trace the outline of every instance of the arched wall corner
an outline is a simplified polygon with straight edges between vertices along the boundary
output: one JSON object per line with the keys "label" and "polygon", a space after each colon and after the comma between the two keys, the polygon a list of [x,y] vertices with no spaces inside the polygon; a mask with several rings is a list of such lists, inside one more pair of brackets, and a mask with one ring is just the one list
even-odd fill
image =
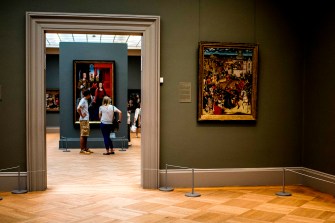
{"label": "arched wall corner", "polygon": [[144,189],[154,189],[159,187],[159,161],[160,139],[160,95],[159,88],[160,66],[160,16],[95,14],[73,13],[35,12],[27,12],[26,17],[26,129],[27,171],[27,187],[29,191],[39,191],[47,189],[47,167],[45,129],[45,108],[44,104],[45,92],[45,33],[55,31],[59,32],[66,31],[70,31],[76,33],[94,32],[105,33],[135,33],[143,35],[142,58],[142,80],[141,85],[142,91],[141,95],[143,112],[142,119],[143,123],[141,143],[141,184]]}

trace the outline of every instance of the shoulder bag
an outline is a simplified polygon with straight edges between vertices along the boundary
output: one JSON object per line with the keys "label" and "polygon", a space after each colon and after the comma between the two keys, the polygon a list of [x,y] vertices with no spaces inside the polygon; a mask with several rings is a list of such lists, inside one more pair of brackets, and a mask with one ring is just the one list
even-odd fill
{"label": "shoulder bag", "polygon": [[114,107],[112,104],[113,108],[113,115],[112,128],[112,132],[117,132],[119,129],[119,123],[117,119],[116,120],[116,116],[114,111]]}

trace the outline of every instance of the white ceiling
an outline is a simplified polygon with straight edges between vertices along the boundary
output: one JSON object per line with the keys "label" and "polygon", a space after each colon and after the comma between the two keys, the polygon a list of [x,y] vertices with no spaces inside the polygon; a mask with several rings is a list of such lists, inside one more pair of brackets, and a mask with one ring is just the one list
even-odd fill
{"label": "white ceiling", "polygon": [[65,33],[67,34],[61,33],[46,33],[46,47],[49,48],[59,48],[59,42],[78,42],[99,43],[127,43],[128,47],[128,49],[141,49],[141,42],[142,36],[138,35],[116,35],[94,34],[71,34]]}

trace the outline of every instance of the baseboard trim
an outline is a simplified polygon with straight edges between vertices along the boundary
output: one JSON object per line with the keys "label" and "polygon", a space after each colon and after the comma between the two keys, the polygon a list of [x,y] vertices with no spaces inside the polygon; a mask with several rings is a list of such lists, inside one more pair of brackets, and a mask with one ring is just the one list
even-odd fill
{"label": "baseboard trim", "polygon": [[[61,148],[63,149],[67,147],[67,148],[72,149],[74,148],[79,149],[80,147],[80,138],[78,137],[74,138],[61,138],[59,141],[59,148]],[[102,137],[98,138],[90,137],[88,137],[87,142],[88,147],[93,149],[94,148],[105,148],[104,141]],[[122,137],[118,137],[113,139],[112,138],[114,148],[122,148],[127,149],[128,147],[128,142],[127,138],[124,138],[124,141]]]}
{"label": "baseboard trim", "polygon": [[325,193],[331,194],[335,196],[335,176],[311,169],[307,168],[304,168],[304,171],[306,175],[303,179],[303,185],[316,189]]}
{"label": "baseboard trim", "polygon": [[[20,181],[18,177],[18,172],[0,172],[0,191],[5,191],[22,190],[26,190],[27,188],[27,172],[20,172]],[[19,184],[20,182],[20,186]]]}
{"label": "baseboard trim", "polygon": [[[282,185],[283,179],[283,168],[226,168],[222,169],[194,169],[194,187],[212,187],[235,186],[250,186],[273,185]],[[168,169],[167,174],[167,185],[165,185],[165,176],[166,170],[160,170],[160,185],[166,186],[179,187],[192,187],[192,170],[190,169],[185,170],[185,169],[180,170],[176,169]],[[286,184],[300,184],[303,182],[302,177],[292,173],[285,171]],[[290,167],[296,170],[301,170],[303,167]]]}
{"label": "baseboard trim", "polygon": [[[225,168],[221,169],[194,169],[194,187],[214,187],[237,186],[279,186],[283,185],[284,168]],[[311,169],[303,167],[285,167],[285,185],[301,185],[310,187],[324,193],[335,195],[335,176]],[[188,188],[192,187],[192,169],[168,169],[166,174],[166,169],[159,170],[160,183],[160,187],[168,186],[175,188]],[[0,172],[0,191],[10,191],[18,189],[18,172]],[[20,172],[20,189],[25,189],[27,186],[27,172]],[[167,184],[165,181],[167,176]]]}
{"label": "baseboard trim", "polygon": [[[284,168],[226,168],[222,169],[194,169],[194,187],[214,187],[237,186],[279,186],[283,185]],[[335,188],[331,183],[314,179],[309,179],[308,176],[312,174],[320,177],[324,177],[326,176],[335,183],[335,176],[302,167],[285,167],[285,185],[302,185],[311,187],[319,191],[335,195]],[[165,182],[166,170],[160,170],[160,183],[161,187],[186,188],[192,187],[192,169],[167,169],[167,183]]]}
{"label": "baseboard trim", "polygon": [[60,131],[60,127],[46,127],[46,133],[59,133]]}

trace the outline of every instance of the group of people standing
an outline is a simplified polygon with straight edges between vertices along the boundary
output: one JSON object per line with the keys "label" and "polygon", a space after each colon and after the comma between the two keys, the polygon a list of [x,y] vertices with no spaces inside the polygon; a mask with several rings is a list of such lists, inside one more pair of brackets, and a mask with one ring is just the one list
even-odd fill
{"label": "group of people standing", "polygon": [[104,85],[103,81],[99,79],[99,76],[88,79],[86,72],[82,73],[82,79],[79,80],[77,84],[77,88],[79,93],[78,96],[79,96],[78,100],[79,100],[83,97],[84,97],[83,93],[85,90],[89,90],[93,100],[89,103],[89,109],[90,120],[93,121],[98,121],[99,119],[99,108],[102,104],[103,97],[108,95],[104,87]]}
{"label": "group of people standing", "polygon": [[[113,121],[115,113],[118,113],[118,123],[121,123],[122,117],[122,112],[118,108],[111,104],[111,98],[107,96],[104,96],[102,102],[101,106],[99,108],[99,118],[101,122],[100,127],[104,140],[105,147],[107,152],[102,154],[107,155],[114,154],[113,144],[110,138],[110,134],[114,129]],[[80,154],[89,154],[93,153],[87,146],[87,139],[90,133],[89,114],[89,106],[88,101],[91,97],[91,93],[90,90],[85,90],[81,99],[77,107],[77,110],[80,116],[79,118],[80,124]]]}
{"label": "group of people standing", "polygon": [[[100,105],[98,114],[100,121],[100,128],[103,136],[106,152],[102,155],[107,155],[114,154],[113,143],[110,137],[110,133],[114,131],[114,126],[113,122],[115,113],[118,113],[118,118],[117,122],[121,124],[122,116],[122,112],[115,106],[111,104],[112,100],[109,96],[104,96]],[[90,124],[89,101],[91,98],[91,91],[87,89],[83,91],[83,96],[79,102],[77,107],[77,111],[80,115],[79,119],[80,123],[80,154],[89,154],[93,153],[87,146],[87,139],[90,134]],[[136,137],[138,137],[138,130],[141,126],[140,118],[141,116],[141,110],[140,103],[137,103],[137,107],[135,110],[134,120],[133,124],[137,127],[136,130]],[[128,117],[127,121],[128,127],[128,140],[130,144],[130,125],[131,127],[130,114],[131,110],[129,108],[129,103],[128,106]]]}

